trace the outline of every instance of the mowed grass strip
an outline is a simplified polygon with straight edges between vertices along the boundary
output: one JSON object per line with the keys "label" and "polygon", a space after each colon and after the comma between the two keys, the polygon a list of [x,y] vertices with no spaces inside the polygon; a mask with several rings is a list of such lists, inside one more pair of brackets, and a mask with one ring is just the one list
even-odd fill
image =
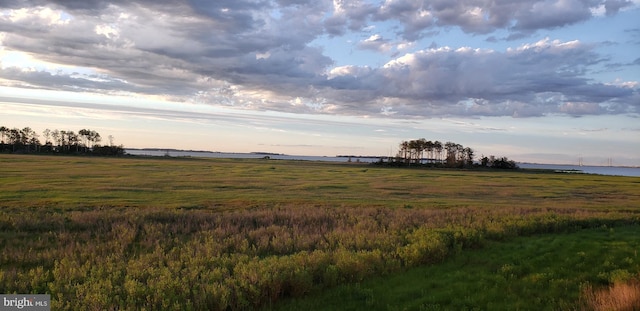
{"label": "mowed grass strip", "polygon": [[[390,276],[376,277],[354,284],[341,285],[303,298],[292,299],[266,309],[279,311],[290,310],[456,310],[590,310],[599,306],[592,297],[592,288],[603,288],[608,291],[608,285],[622,287],[624,283],[635,284],[640,277],[640,225],[614,228],[605,227],[564,234],[549,234],[515,238],[507,242],[489,242],[484,249],[463,251],[444,263],[414,268]],[[620,309],[604,306],[603,310],[637,310],[640,306],[640,300],[627,299],[616,306]]]}

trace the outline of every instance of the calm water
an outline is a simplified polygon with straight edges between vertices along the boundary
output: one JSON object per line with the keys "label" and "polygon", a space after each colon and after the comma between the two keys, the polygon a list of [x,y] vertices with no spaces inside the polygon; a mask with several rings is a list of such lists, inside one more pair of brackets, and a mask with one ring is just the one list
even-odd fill
{"label": "calm water", "polygon": [[[378,161],[378,157],[334,157],[312,156],[283,155],[281,154],[275,155],[271,154],[249,153],[238,153],[206,152],[173,151],[149,150],[127,149],[125,153],[133,155],[162,156],[168,155],[175,157],[197,157],[220,158],[254,158],[259,159],[268,156],[272,159],[293,160],[323,161],[336,162],[346,162],[348,161],[369,163]],[[563,165],[518,163],[521,168],[544,169],[548,169],[562,171],[573,170],[588,174],[611,175],[640,177],[640,167],[620,167]]]}
{"label": "calm water", "polygon": [[605,166],[589,166],[567,165],[539,164],[519,163],[519,167],[523,168],[542,169],[550,169],[560,171],[574,170],[589,174],[609,175],[626,176],[640,177],[640,167],[627,167]]}
{"label": "calm water", "polygon": [[[227,158],[250,159],[259,159],[267,156],[271,159],[290,160],[326,161],[333,162],[348,162],[350,158],[346,157],[309,156],[274,154],[248,153],[236,153],[214,152],[201,152],[179,151],[144,150],[132,149],[125,150],[127,154],[135,155],[158,156],[187,157]],[[358,161],[368,163],[378,161],[379,158],[375,157],[352,157],[350,161],[354,162]]]}

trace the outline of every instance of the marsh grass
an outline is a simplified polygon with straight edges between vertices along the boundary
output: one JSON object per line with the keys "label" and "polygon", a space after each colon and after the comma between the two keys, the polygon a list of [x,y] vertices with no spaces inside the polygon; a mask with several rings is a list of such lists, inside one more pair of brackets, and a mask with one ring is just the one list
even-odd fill
{"label": "marsh grass", "polygon": [[253,207],[270,207],[282,204],[385,207],[394,208],[410,205],[415,208],[488,207],[516,207],[565,208],[636,209],[640,196],[637,190],[640,185],[638,178],[589,175],[510,172],[381,168],[358,164],[242,159],[161,158],[106,158],[6,155],[0,155],[0,180],[4,191],[0,192],[0,206],[9,207],[28,205],[72,209],[87,207],[136,207],[203,208],[220,207],[230,209]]}
{"label": "marsh grass", "polygon": [[566,233],[584,229],[638,224],[640,215],[637,204],[640,200],[637,178],[518,172],[394,169],[361,165],[295,161],[170,158],[112,158],[0,155],[0,293],[50,293],[55,310],[95,309],[148,310],[248,310],[271,305],[283,299],[297,297],[342,284],[354,284],[375,276],[390,276],[413,267],[441,263],[469,249],[480,249],[494,241],[507,241],[515,237],[543,233]]}
{"label": "marsh grass", "polygon": [[607,311],[611,310],[622,311],[631,311],[640,310],[640,275],[635,278],[627,280],[617,280],[611,285],[604,288],[593,288],[592,286],[588,286],[584,289],[582,298],[583,304],[582,310],[595,311]]}

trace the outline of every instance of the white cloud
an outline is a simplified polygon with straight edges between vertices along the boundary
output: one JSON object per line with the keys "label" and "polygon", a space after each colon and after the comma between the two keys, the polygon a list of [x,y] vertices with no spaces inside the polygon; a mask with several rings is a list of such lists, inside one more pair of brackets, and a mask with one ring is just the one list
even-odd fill
{"label": "white cloud", "polygon": [[355,78],[366,75],[371,73],[371,69],[368,67],[355,66],[351,65],[341,66],[333,68],[329,72],[328,78],[335,78],[341,76],[350,76]]}
{"label": "white cloud", "polygon": [[359,42],[358,44],[358,48],[372,50],[382,52],[387,52],[393,48],[393,46],[390,41],[385,39],[379,34],[374,34],[366,39]]}
{"label": "white cloud", "polygon": [[70,16],[61,10],[55,10],[48,7],[35,7],[31,8],[11,9],[1,11],[0,17],[8,20],[14,23],[36,23],[50,26],[63,25],[70,22]]}
{"label": "white cloud", "polygon": [[[135,94],[154,95],[184,101],[208,101],[213,105],[224,105],[261,110],[298,111],[303,108],[313,112],[335,114],[413,116],[463,115],[538,116],[551,113],[581,114],[637,112],[638,80],[607,84],[587,78],[588,69],[605,61],[608,56],[598,54],[595,45],[575,40],[554,40],[547,38],[509,48],[504,52],[470,46],[413,50],[420,47],[416,40],[434,31],[455,27],[472,34],[486,34],[497,30],[530,32],[573,24],[592,17],[590,12],[599,5],[578,0],[493,2],[481,5],[473,1],[434,1],[388,0],[378,6],[366,1],[301,2],[199,1],[168,5],[155,1],[121,1],[49,2],[37,0],[14,1],[14,5],[1,11],[0,26],[3,50],[2,74],[5,85],[19,82],[32,87],[71,89],[87,92],[110,93],[118,90]],[[381,52],[387,58],[377,64],[335,66],[336,61],[327,56],[323,47],[309,45],[323,35],[337,36],[347,33],[361,36],[357,48]],[[627,7],[625,3],[607,2],[609,12]],[[299,99],[307,105],[289,105]],[[20,68],[33,68],[28,72],[21,72]],[[30,55],[21,60],[16,55]]]}
{"label": "white cloud", "polygon": [[119,36],[119,32],[117,28],[111,25],[96,25],[95,30],[96,34],[101,35],[103,35],[109,39],[117,39]]}

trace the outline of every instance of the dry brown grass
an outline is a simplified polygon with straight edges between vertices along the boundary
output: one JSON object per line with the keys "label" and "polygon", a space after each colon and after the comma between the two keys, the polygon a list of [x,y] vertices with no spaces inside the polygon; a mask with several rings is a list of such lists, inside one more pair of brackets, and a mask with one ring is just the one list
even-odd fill
{"label": "dry brown grass", "polygon": [[617,282],[607,288],[594,289],[590,286],[585,289],[584,296],[585,307],[584,310],[603,311],[633,311],[640,310],[640,279],[636,279],[625,282]]}

